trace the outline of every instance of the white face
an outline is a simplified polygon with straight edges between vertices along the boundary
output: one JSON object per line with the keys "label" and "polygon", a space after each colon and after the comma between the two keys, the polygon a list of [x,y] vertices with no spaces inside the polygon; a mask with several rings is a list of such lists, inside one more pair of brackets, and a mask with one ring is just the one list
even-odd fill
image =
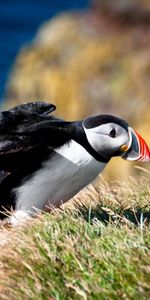
{"label": "white face", "polygon": [[88,141],[92,147],[93,148],[99,153],[109,157],[123,154],[122,150],[120,148],[124,145],[129,145],[130,140],[128,132],[121,126],[115,123],[107,123],[96,127],[87,129],[83,125]]}

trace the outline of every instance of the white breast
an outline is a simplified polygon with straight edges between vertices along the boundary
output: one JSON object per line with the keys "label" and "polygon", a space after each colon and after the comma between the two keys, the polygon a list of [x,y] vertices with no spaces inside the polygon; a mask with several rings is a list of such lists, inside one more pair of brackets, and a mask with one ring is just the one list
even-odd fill
{"label": "white breast", "polygon": [[102,171],[106,164],[104,163],[100,163],[93,158],[84,148],[74,141],[71,141],[70,143],[60,148],[55,152],[54,156],[44,163],[42,168],[36,172],[30,180],[26,181],[24,185],[20,186],[17,191],[16,202],[16,208],[22,210],[27,210],[31,212],[36,208],[39,209],[43,209],[45,205],[49,205],[58,206],[71,198],[85,186],[95,179],[96,176]]}

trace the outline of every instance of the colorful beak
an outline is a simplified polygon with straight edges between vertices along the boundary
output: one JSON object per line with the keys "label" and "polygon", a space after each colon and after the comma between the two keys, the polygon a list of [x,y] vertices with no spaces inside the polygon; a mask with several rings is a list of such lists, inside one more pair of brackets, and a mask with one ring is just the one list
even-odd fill
{"label": "colorful beak", "polygon": [[126,160],[133,161],[139,161],[150,162],[150,150],[147,145],[143,138],[136,132],[131,128],[129,126],[129,142],[128,149],[125,154],[123,154],[122,158]]}

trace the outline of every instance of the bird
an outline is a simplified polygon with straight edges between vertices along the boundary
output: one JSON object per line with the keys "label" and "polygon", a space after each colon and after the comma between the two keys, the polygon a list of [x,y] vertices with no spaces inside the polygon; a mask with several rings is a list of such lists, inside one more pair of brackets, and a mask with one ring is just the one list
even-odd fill
{"label": "bird", "polygon": [[115,116],[106,114],[101,114],[94,116],[90,116],[82,120],[76,121],[66,121],[51,114],[56,109],[55,105],[47,103],[42,101],[26,103],[0,112],[0,216],[1,220],[7,219],[14,226],[19,224],[36,215],[40,211],[44,211],[48,208],[58,207],[70,199],[98,176],[113,157],[119,156],[126,160],[133,161],[150,161],[150,151],[144,139],[135,131],[129,126],[127,122]]}

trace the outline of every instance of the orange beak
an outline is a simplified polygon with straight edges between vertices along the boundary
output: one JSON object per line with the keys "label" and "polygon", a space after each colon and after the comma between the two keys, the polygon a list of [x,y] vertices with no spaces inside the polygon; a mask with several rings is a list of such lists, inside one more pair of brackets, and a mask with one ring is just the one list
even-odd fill
{"label": "orange beak", "polygon": [[126,160],[133,161],[137,161],[150,162],[150,150],[144,139],[136,132],[131,128],[129,126],[129,140],[128,151],[125,152],[125,154],[123,154],[122,158]]}

